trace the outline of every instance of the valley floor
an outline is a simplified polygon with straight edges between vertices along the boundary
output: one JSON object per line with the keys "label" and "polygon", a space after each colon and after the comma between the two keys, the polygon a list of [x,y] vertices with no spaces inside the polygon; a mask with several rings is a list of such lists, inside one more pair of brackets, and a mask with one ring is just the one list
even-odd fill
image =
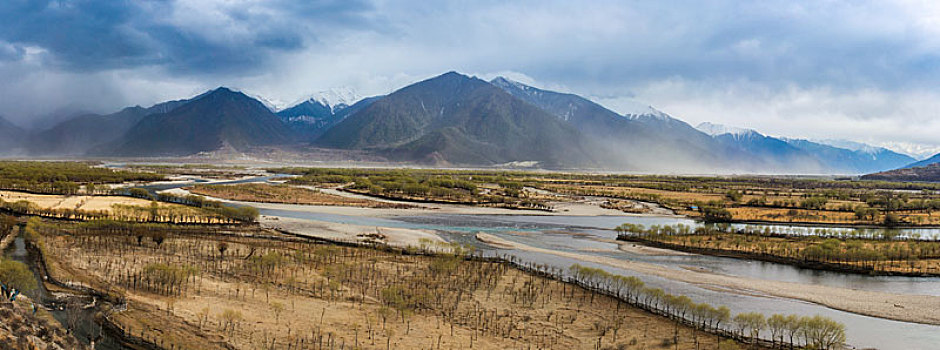
{"label": "valley floor", "polygon": [[[375,208],[354,206],[322,205],[299,205],[283,203],[264,203],[233,200],[209,196],[204,196],[210,199],[238,204],[250,205],[262,209],[285,210],[305,210],[310,212],[354,216],[411,216],[427,214],[484,215],[548,215],[581,216],[625,215],[621,210],[604,208],[599,205],[604,200],[579,200],[552,202],[554,210],[550,211],[500,208],[453,204],[425,203],[380,199],[332,189],[320,189],[325,193],[352,198],[366,198],[377,201],[414,206],[410,208]],[[164,192],[179,195],[193,194],[192,192],[179,188],[164,191]]]}
{"label": "valley floor", "polygon": [[[676,281],[708,286],[747,295],[756,293],[811,302],[839,310],[888,319],[929,324],[940,324],[940,317],[935,312],[940,306],[940,296],[917,296],[847,289],[843,288],[722,275],[702,270],[674,270],[658,265],[619,259],[533,247],[481,233],[475,238],[502,248],[538,252],[635,271]],[[418,204],[419,208],[403,209],[384,209],[330,206],[314,206],[266,203],[234,202],[272,210],[283,210],[362,217],[412,216],[426,214],[517,215],[567,215],[571,216],[624,215],[620,210],[602,208],[598,202],[578,201],[553,203],[559,210],[553,212],[518,210],[446,204]],[[400,246],[414,245],[424,240],[439,240],[433,231],[428,231],[329,223],[318,221],[269,216],[262,218],[262,225],[301,235],[351,241],[365,241],[368,234],[380,231],[388,236],[388,243]],[[641,254],[686,254],[666,249],[621,245],[622,249],[635,251]],[[337,195],[360,196],[336,190],[329,192]],[[185,190],[173,189],[174,193],[183,194]]]}
{"label": "valley floor", "polygon": [[[128,311],[113,314],[112,319],[124,332],[156,343],[164,348],[209,349],[307,348],[428,349],[466,348],[481,349],[517,349],[538,348],[573,349],[619,348],[628,349],[671,348],[684,349],[717,349],[715,337],[632,307],[620,301],[592,293],[580,287],[529,274],[500,263],[470,261],[450,255],[424,256],[360,247],[344,247],[285,238],[278,240],[226,235],[171,235],[160,244],[146,240],[139,244],[134,233],[118,234],[103,232],[72,231],[67,225],[41,227],[46,253],[57,279],[80,282],[109,293],[120,294],[129,300]],[[191,266],[199,272],[183,272],[182,279],[163,279],[167,271],[186,271]],[[732,349],[740,345],[723,344],[721,349]]]}
{"label": "valley floor", "polygon": [[876,317],[911,322],[940,325],[940,316],[936,311],[940,306],[940,297],[936,296],[894,294],[832,287],[821,285],[796,283],[723,275],[705,271],[689,269],[679,270],[653,264],[591,255],[540,248],[506,240],[486,233],[479,233],[475,236],[481,241],[500,247],[555,255],[629,270],[682,282],[717,288],[740,294],[760,294],[807,301],[840,310]]}

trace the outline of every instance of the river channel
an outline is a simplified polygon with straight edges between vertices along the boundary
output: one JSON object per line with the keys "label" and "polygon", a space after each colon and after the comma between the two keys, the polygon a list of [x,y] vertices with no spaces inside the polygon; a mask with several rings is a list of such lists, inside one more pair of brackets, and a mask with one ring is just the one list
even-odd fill
{"label": "river channel", "polygon": [[[617,215],[607,216],[491,215],[470,215],[442,214],[411,216],[356,216],[317,212],[313,207],[301,205],[282,205],[277,209],[259,208],[261,214],[267,216],[381,227],[434,230],[446,240],[472,245],[485,254],[511,255],[528,262],[549,265],[564,269],[576,263],[601,268],[613,273],[638,276],[651,286],[662,288],[668,293],[687,295],[697,302],[728,306],[735,313],[756,311],[769,315],[774,313],[827,316],[845,324],[847,329],[847,343],[856,348],[899,349],[940,349],[940,326],[897,321],[844,312],[809,302],[752,293],[735,293],[635,272],[558,255],[510,249],[497,249],[475,239],[476,233],[483,232],[511,241],[539,248],[656,264],[676,270],[690,268],[701,269],[720,274],[760,279],[909,295],[927,295],[940,296],[940,278],[929,277],[875,276],[812,270],[774,263],[698,255],[643,255],[620,250],[617,243],[612,241],[616,236],[615,227],[624,223],[641,224],[645,226],[683,224],[695,227],[702,224],[687,218],[672,216]],[[805,234],[822,230],[837,231],[859,230],[852,228],[774,225],[772,229],[793,234]],[[895,229],[892,234],[902,236],[934,237],[940,229]],[[182,187],[189,184],[175,183],[147,188],[155,191]],[[258,177],[234,182],[264,182],[273,177]],[[736,224],[740,226],[761,229],[766,225],[754,224]]]}

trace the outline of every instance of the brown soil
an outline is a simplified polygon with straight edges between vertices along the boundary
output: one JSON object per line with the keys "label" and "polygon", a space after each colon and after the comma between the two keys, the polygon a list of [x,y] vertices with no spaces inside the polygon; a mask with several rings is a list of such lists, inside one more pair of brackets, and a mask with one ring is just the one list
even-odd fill
{"label": "brown soil", "polygon": [[[59,279],[78,280],[110,293],[127,295],[131,310],[114,315],[111,319],[131,334],[162,341],[167,348],[213,349],[228,346],[241,349],[274,348],[367,348],[371,349],[468,348],[481,349],[536,348],[579,349],[611,348],[644,349],[660,348],[715,349],[715,337],[679,325],[677,348],[672,342],[677,327],[674,322],[575,286],[516,270],[502,263],[474,261],[445,256],[404,255],[395,251],[318,244],[289,240],[284,241],[220,235],[170,236],[160,245],[147,241],[138,246],[136,237],[74,232],[67,230],[43,230],[48,259],[57,261]],[[145,271],[147,265],[159,264],[196,267],[197,272],[175,287],[161,287]],[[220,242],[226,243],[224,255],[219,253]]]}
{"label": "brown soil", "polygon": [[65,331],[50,315],[43,311],[33,316],[27,297],[19,297],[16,304],[5,301],[0,303],[0,349],[88,349]]}
{"label": "brown soil", "polygon": [[414,207],[406,204],[392,203],[355,198],[344,197],[325,193],[312,189],[283,185],[274,185],[258,183],[223,185],[199,185],[185,188],[192,193],[229,200],[264,203],[274,203],[316,205],[345,206],[373,208],[391,208],[404,209]]}
{"label": "brown soil", "polygon": [[940,297],[923,295],[911,295],[877,292],[816,285],[723,275],[708,271],[692,270],[676,270],[655,264],[598,256],[546,249],[509,241],[489,234],[478,233],[477,238],[485,243],[507,245],[517,249],[561,256],[635,271],[640,273],[703,286],[720,287],[739,294],[761,293],[786,298],[802,300],[849,312],[870,316],[902,321],[929,324],[940,324],[940,317],[936,312]]}

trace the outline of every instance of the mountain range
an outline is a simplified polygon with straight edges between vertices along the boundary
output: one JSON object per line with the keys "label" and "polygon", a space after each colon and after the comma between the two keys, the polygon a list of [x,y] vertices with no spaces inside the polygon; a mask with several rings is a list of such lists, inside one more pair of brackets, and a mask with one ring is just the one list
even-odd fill
{"label": "mountain range", "polygon": [[760,161],[744,152],[737,152],[724,146],[687,124],[649,106],[638,108],[630,114],[621,115],[580,96],[539,89],[500,77],[490,83],[516,97],[548,112],[558,119],[575,127],[582,133],[590,136],[596,153],[605,155],[603,159],[604,165],[611,168],[628,169],[641,169],[660,172],[697,172],[718,167],[741,169],[745,166],[755,168]]}
{"label": "mountain range", "polygon": [[490,165],[523,161],[535,161],[547,167],[597,166],[586,136],[542,109],[516,98],[486,81],[451,72],[406,87],[372,103],[324,133],[314,144],[330,148],[373,150],[399,160],[413,160],[443,164],[477,164]]}
{"label": "mountain range", "polygon": [[325,132],[343,120],[348,116],[368,106],[382,96],[378,96],[366,98],[356,101],[342,101],[338,102],[320,98],[310,98],[276,113],[283,123],[299,135],[302,135],[303,140],[311,142],[317,139]]}
{"label": "mountain range", "polygon": [[91,154],[109,156],[182,156],[222,149],[231,149],[237,151],[248,151],[253,147],[293,143],[295,134],[270,109],[260,102],[242,93],[225,88],[218,88],[195,98],[165,112],[146,115],[122,136],[90,151]]}
{"label": "mountain range", "polygon": [[[902,167],[915,162],[915,158],[883,148],[839,140],[817,141],[789,138],[777,138],[761,134],[755,130],[707,123],[700,123],[696,128],[730,146],[748,150],[767,159],[776,159],[781,162],[804,167],[812,166],[817,168],[817,173],[863,174]],[[832,144],[848,145],[853,147],[837,147]]]}
{"label": "mountain range", "polygon": [[936,164],[940,163],[940,154],[936,154],[938,155],[933,155],[933,156],[923,160],[905,166],[905,168],[924,167],[929,165]]}
{"label": "mountain range", "polygon": [[936,182],[940,181],[940,163],[931,163],[926,165],[914,167],[908,167],[880,172],[864,175],[860,178],[867,180],[900,181],[921,181]]}
{"label": "mountain range", "polygon": [[21,145],[23,137],[26,133],[23,129],[12,123],[2,116],[0,116],[0,149],[11,150],[18,149]]}
{"label": "mountain range", "polygon": [[773,137],[751,130],[704,123],[694,127],[650,106],[642,105],[620,114],[581,96],[536,88],[502,77],[490,81],[451,72],[406,86],[387,95],[358,99],[349,94],[313,96],[277,112],[257,98],[223,87],[187,99],[161,103],[147,108],[136,106],[106,115],[84,113],[40,130],[24,130],[0,117],[0,152],[9,156],[80,156],[131,157],[183,156],[220,151],[250,153],[266,147],[297,153],[312,147],[370,153],[392,161],[451,166],[491,166],[522,165],[546,168],[575,168],[682,173],[762,173],[861,174],[900,168],[917,162],[913,158],[884,149],[865,145]]}
{"label": "mountain range", "polygon": [[862,176],[862,179],[873,180],[898,181],[919,181],[940,182],[940,153],[927,159],[909,165],[899,169],[877,172]]}

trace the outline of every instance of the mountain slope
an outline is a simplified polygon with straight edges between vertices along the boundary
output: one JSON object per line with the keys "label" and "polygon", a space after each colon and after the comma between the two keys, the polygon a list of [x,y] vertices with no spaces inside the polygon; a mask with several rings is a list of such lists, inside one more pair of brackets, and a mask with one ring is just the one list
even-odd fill
{"label": "mountain slope", "polygon": [[841,174],[862,174],[897,168],[903,164],[909,164],[912,158],[886,149],[849,141],[826,141],[847,146],[841,147],[819,142],[800,139],[777,138],[764,135],[754,130],[727,126],[705,122],[700,124],[696,128],[714,137],[723,143],[746,150],[765,159],[775,159],[777,163],[792,169],[799,169],[803,172]]}
{"label": "mountain slope", "polygon": [[764,135],[752,130],[745,130],[737,132],[715,135],[714,138],[723,144],[744,150],[761,158],[772,162],[778,166],[795,172],[808,173],[827,173],[831,171],[827,165],[811,154],[782,140]]}
{"label": "mountain slope", "polygon": [[381,97],[370,97],[349,105],[344,102],[332,102],[325,99],[311,98],[281,111],[277,112],[277,116],[281,118],[282,122],[294,131],[302,141],[314,141],[328,130],[343,120],[349,115],[369,105]]}
{"label": "mountain slope", "polygon": [[118,112],[107,115],[87,114],[63,121],[48,129],[35,132],[29,135],[26,146],[30,155],[83,155],[95,148],[118,140],[131,128],[148,115],[168,112],[184,104],[190,100],[175,100],[157,104],[148,108],[138,106],[126,108]]}
{"label": "mountain slope", "polygon": [[795,171],[809,173],[846,174],[862,174],[896,168],[901,164],[909,163],[910,157],[882,148],[849,141],[828,141],[845,145],[851,145],[852,149],[836,146],[826,143],[801,139],[777,138],[764,135],[754,130],[727,126],[705,122],[700,124],[696,128],[714,137],[723,143],[744,149],[766,159],[775,159],[778,164]]}
{"label": "mountain slope", "polygon": [[69,104],[71,105],[62,106],[47,114],[34,116],[24,122],[23,126],[27,130],[44,130],[53,127],[62,122],[84,115],[93,114],[93,113],[82,107],[76,104]]}
{"label": "mountain slope", "polygon": [[6,119],[0,116],[0,155],[12,155],[18,153],[20,148],[22,147],[23,139],[23,135],[25,135],[25,131],[21,128],[10,122]]}
{"label": "mountain slope", "polygon": [[934,164],[940,163],[940,154],[936,154],[926,159],[908,164],[909,165],[903,166],[906,168],[922,167]]}
{"label": "mountain slope", "polygon": [[98,115],[92,114],[79,116],[60,123],[49,129],[30,135],[29,142],[29,153],[35,155],[82,155],[96,146],[115,141],[119,138],[146,115],[146,109],[139,107],[130,107],[110,115]]}
{"label": "mountain slope", "polygon": [[936,163],[931,163],[924,166],[910,167],[875,173],[862,176],[861,178],[865,180],[901,181],[917,181],[940,182],[940,162]]}
{"label": "mountain slope", "polygon": [[882,148],[870,147],[851,149],[836,147],[812,141],[797,139],[785,139],[786,142],[816,157],[832,171],[848,174],[864,174],[899,168],[914,161],[911,157]]}
{"label": "mountain slope", "polygon": [[260,102],[241,93],[224,88],[218,88],[165,113],[152,114],[145,117],[128,131],[126,135],[105,147],[97,148],[91,153],[109,155],[132,156],[181,156],[227,148],[242,151],[257,146],[282,144],[289,143],[293,136],[290,130],[266,107]]}
{"label": "mountain slope", "polygon": [[761,161],[740,150],[727,147],[687,124],[649,106],[638,105],[626,115],[621,115],[580,96],[535,88],[500,76],[490,82],[505,91],[550,113],[577,128],[595,140],[603,147],[605,166],[644,171],[714,172],[717,168],[724,172],[733,171],[745,171],[762,168]]}
{"label": "mountain slope", "polygon": [[316,143],[320,146],[349,149],[369,149],[378,150],[399,159],[444,163],[486,165],[512,162],[535,161],[546,167],[557,167],[592,164],[593,160],[588,143],[581,133],[543,110],[521,100],[482,80],[451,72],[406,87],[380,99],[350,116],[324,134]]}

